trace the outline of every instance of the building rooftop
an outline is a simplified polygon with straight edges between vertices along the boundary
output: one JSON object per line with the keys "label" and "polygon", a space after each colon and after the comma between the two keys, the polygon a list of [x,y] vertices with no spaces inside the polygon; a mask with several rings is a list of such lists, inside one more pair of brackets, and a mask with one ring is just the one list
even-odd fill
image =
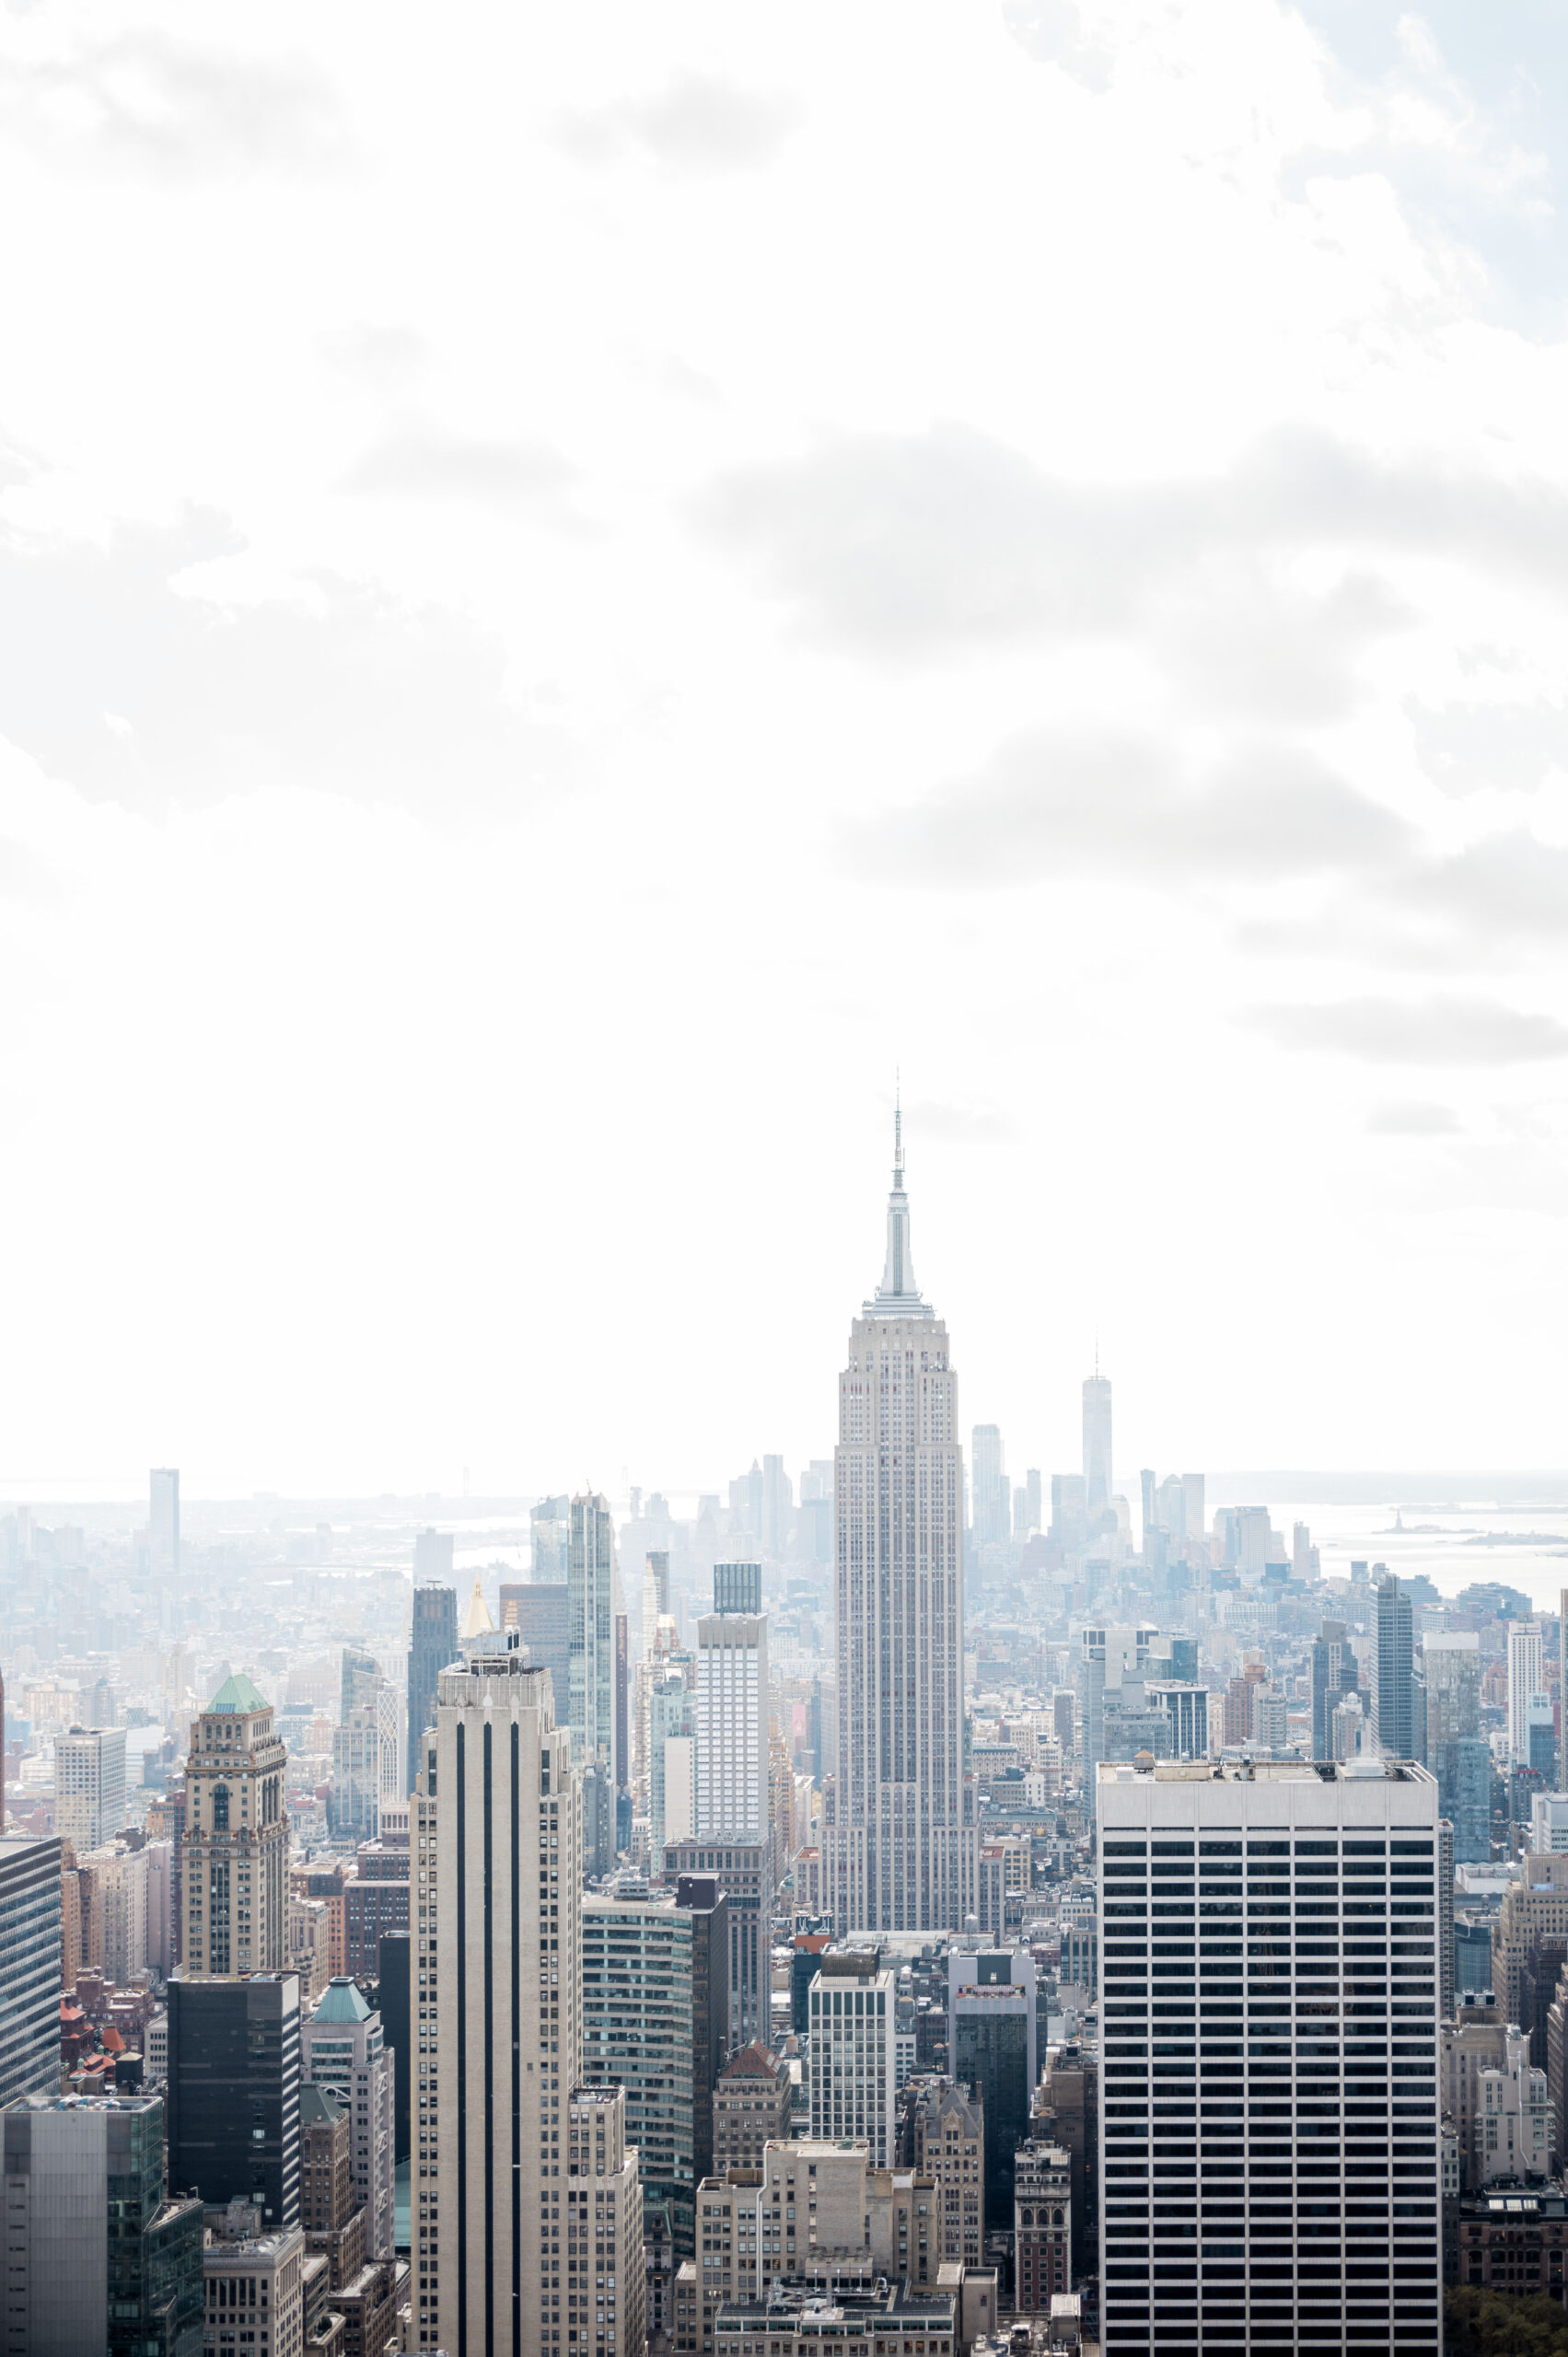
{"label": "building rooftop", "polygon": [[334,1978],[312,2014],[311,2020],[317,2024],[357,2025],[370,2019],[372,2009],[354,1981],[347,1978]]}
{"label": "building rooftop", "polygon": [[1219,1763],[1204,1760],[1152,1760],[1098,1764],[1098,1782],[1126,1784],[1150,1781],[1159,1784],[1225,1782],[1254,1783],[1410,1782],[1428,1773],[1411,1762],[1365,1758],[1347,1762],[1238,1759]]}
{"label": "building rooftop", "polygon": [[754,2040],[733,2056],[721,2073],[721,2079],[729,2080],[751,2077],[775,2081],[778,2070],[778,2058],[758,2041]]}
{"label": "building rooftop", "polygon": [[209,1713],[226,1713],[247,1714],[270,1708],[265,1700],[250,1679],[242,1673],[231,1673],[207,1707]]}
{"label": "building rooftop", "polygon": [[15,2098],[6,2108],[11,2112],[73,2112],[143,2114],[156,2107],[161,2110],[163,2100],[161,2094],[136,2094],[112,2095],[95,2092],[89,2095],[30,2094]]}

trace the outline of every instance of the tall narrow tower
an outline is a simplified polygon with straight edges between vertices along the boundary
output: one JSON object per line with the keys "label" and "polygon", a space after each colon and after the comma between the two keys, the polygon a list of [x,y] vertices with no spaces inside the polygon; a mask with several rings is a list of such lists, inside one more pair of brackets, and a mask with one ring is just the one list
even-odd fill
{"label": "tall narrow tower", "polygon": [[[636,2152],[624,2144],[624,2095],[618,2089],[582,2089],[582,1791],[572,1734],[556,1724],[551,1674],[526,1665],[520,1651],[474,1648],[465,1665],[439,1672],[436,1732],[424,1734],[411,1823],[417,1894],[413,2008],[423,2073],[416,2082],[411,2174],[413,2308],[421,2346],[477,2357],[640,2357],[644,2345],[642,2221]],[[598,2280],[589,2319],[590,2246]]]}
{"label": "tall narrow tower", "polygon": [[956,1378],[949,1365],[947,1329],[914,1284],[900,1115],[898,1111],[883,1282],[852,1326],[848,1365],[840,1379],[839,1440],[835,1455],[835,1596],[838,1711],[834,1818],[826,1837],[831,1908],[840,1929],[958,1929],[977,1906],[972,1805],[966,1797],[962,1757],[963,1484]]}
{"label": "tall narrow tower", "polygon": [[1110,1503],[1113,1484],[1112,1463],[1112,1415],[1110,1381],[1099,1376],[1098,1349],[1095,1376],[1083,1381],[1083,1466],[1086,1511],[1092,1515],[1102,1513]]}

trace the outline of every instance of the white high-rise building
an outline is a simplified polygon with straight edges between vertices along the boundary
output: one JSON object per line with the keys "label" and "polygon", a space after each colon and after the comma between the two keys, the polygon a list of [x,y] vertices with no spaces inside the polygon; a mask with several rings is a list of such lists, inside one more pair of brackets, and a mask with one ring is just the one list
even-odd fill
{"label": "white high-rise building", "polygon": [[475,1651],[464,1666],[439,1673],[436,1732],[425,1736],[412,1816],[414,2007],[411,2172],[413,2317],[420,2345],[467,2357],[500,2349],[540,2357],[642,2357],[644,2266],[635,2153],[624,2147],[621,2092],[582,2090],[582,1803],[572,1733],[556,1725],[550,1672],[527,1666],[518,1650]]}
{"label": "white high-rise building", "polygon": [[1110,1503],[1113,1492],[1111,1384],[1098,1374],[1097,1354],[1097,1372],[1083,1383],[1083,1473],[1086,1488],[1086,1508],[1091,1517],[1104,1512]]}
{"label": "white high-rise building", "polygon": [[1510,1757],[1515,1763],[1528,1765],[1530,1757],[1530,1703],[1544,1688],[1541,1623],[1534,1620],[1509,1621],[1507,1628],[1507,1728]]}
{"label": "white high-rise building", "polygon": [[834,1469],[837,1727],[832,1823],[823,1830],[829,1903],[840,1929],[958,1929],[977,1906],[972,1790],[965,1790],[962,1745],[963,1573],[963,1482],[956,1377],[949,1364],[947,1329],[916,1288],[911,1256],[909,1203],[904,1189],[900,1116],[898,1112],[883,1283],[852,1325],[848,1366],[839,1379],[839,1436]]}
{"label": "white high-rise building", "polygon": [[78,1855],[103,1847],[124,1827],[126,1801],[126,1739],[124,1730],[87,1730],[75,1725],[55,1738],[55,1830],[58,1837],[72,1843]]}
{"label": "white high-rise building", "polygon": [[809,1988],[807,2065],[812,2137],[836,2142],[865,2138],[873,2167],[893,2165],[897,2084],[896,2028],[897,1975],[890,1969],[877,1970],[873,1953],[828,1955]]}
{"label": "white high-rise building", "polygon": [[1422,1767],[1371,1757],[1337,1767],[1297,1761],[1178,1762],[1099,1767],[1101,2018],[1101,2342],[1107,2357],[1138,2357],[1177,2348],[1388,2349],[1438,2357],[1441,2341],[1440,2141],[1437,2094],[1439,1830],[1437,1782]]}
{"label": "white high-rise building", "polygon": [[695,1832],[699,1838],[758,1840],[766,1831],[769,1700],[767,1615],[717,1610],[699,1620],[695,1699]]}

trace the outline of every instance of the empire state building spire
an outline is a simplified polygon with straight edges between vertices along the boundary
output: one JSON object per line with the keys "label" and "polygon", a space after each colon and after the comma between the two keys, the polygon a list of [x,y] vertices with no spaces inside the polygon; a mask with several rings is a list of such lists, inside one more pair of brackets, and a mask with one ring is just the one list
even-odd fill
{"label": "empire state building spire", "polygon": [[935,1312],[923,1299],[916,1285],[912,1268],[909,1202],[905,1190],[900,1105],[895,1100],[895,1148],[891,1190],[889,1197],[886,1258],[881,1283],[872,1299],[864,1305],[865,1315],[929,1318]]}

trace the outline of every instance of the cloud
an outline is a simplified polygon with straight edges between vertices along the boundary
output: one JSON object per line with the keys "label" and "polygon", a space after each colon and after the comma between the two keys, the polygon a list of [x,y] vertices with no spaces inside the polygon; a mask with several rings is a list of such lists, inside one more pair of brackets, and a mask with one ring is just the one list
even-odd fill
{"label": "cloud", "polygon": [[1499,945],[1536,940],[1559,947],[1568,928],[1568,851],[1544,842],[1524,830],[1488,836],[1455,853],[1424,863],[1399,886],[1399,898],[1416,912],[1437,915]]}
{"label": "cloud", "polygon": [[335,93],[315,65],[296,58],[259,58],[182,41],[145,28],[81,47],[63,58],[0,63],[0,107],[14,134],[58,157],[84,153],[112,169],[177,180],[333,167],[342,159],[347,140]]}
{"label": "cloud", "polygon": [[1568,1028],[1552,1016],[1522,1012],[1488,1000],[1435,996],[1418,1003],[1357,997],[1320,1005],[1279,1005],[1256,1009],[1247,1019],[1281,1046],[1336,1053],[1376,1063],[1485,1065],[1549,1060],[1568,1055]]}
{"label": "cloud", "polygon": [[1042,63],[1053,63],[1086,87],[1098,93],[1109,87],[1113,58],[1109,48],[1095,41],[1086,29],[1083,9],[1073,0],[1004,0],[1003,14],[1009,31],[1028,53]]}
{"label": "cloud", "polygon": [[561,144],[580,162],[599,163],[638,155],[666,168],[694,173],[720,173],[756,169],[772,161],[799,124],[803,111],[797,102],[784,95],[750,90],[712,75],[690,73],[678,76],[654,96],[569,116],[561,126]]}
{"label": "cloud", "polygon": [[357,493],[419,498],[456,498],[530,509],[537,515],[581,529],[563,504],[563,494],[577,479],[577,470],[557,450],[542,441],[525,438],[493,439],[461,436],[432,424],[409,427],[381,442],[353,465],[343,479],[343,488]]}
{"label": "cloud", "polygon": [[522,805],[571,767],[565,742],[507,703],[502,644],[442,607],[404,605],[383,592],[324,575],[305,585],[310,602],[234,604],[176,590],[175,578],[235,547],[225,519],[195,514],[176,531],[123,531],[106,548],[64,543],[29,547],[0,538],[0,732],[90,797],[155,813],[264,785],[307,786],[449,821]]}
{"label": "cloud", "polygon": [[430,356],[429,340],[412,324],[394,322],[374,323],[354,322],[329,332],[322,340],[322,351],[334,366],[380,390],[396,391],[403,389],[422,373]]}
{"label": "cloud", "polygon": [[[1400,618],[1398,607],[1365,572],[1366,556],[1400,552],[1452,560],[1568,596],[1568,497],[1548,482],[1507,481],[1428,462],[1385,462],[1312,430],[1281,429],[1263,438],[1225,474],[1184,482],[1074,484],[1047,475],[1016,447],[960,424],[940,424],[920,434],[830,435],[797,457],[729,470],[695,492],[688,508],[696,531],[745,563],[804,637],[882,659],[905,660],[1047,638],[1068,640],[1157,624],[1172,591],[1205,600],[1204,573],[1224,559],[1250,565],[1323,549],[1356,558],[1355,572],[1322,606],[1319,627],[1346,644]],[[1192,661],[1191,621],[1173,650]],[[1253,595],[1245,573],[1218,585]]]}
{"label": "cloud", "polygon": [[1343,874],[1374,875],[1408,860],[1413,838],[1405,822],[1306,754],[1264,749],[1234,759],[1199,785],[1185,784],[1164,749],[1142,738],[1078,739],[1035,735],[1005,746],[975,777],[946,786],[910,807],[855,824],[842,838],[844,863],[861,877],[944,888],[1016,885],[1087,876],[1121,877],[1155,885],[1227,879],[1254,884]]}
{"label": "cloud", "polygon": [[1463,1126],[1452,1108],[1431,1102],[1393,1102],[1376,1107],[1365,1125],[1369,1134],[1400,1137],[1428,1137],[1461,1134]]}
{"label": "cloud", "polygon": [[1568,714],[1560,706],[1539,697],[1528,702],[1454,702],[1434,707],[1413,700],[1405,706],[1413,725],[1418,756],[1429,777],[1447,795],[1461,795],[1488,788],[1526,792],[1535,790],[1552,769],[1568,770]]}

